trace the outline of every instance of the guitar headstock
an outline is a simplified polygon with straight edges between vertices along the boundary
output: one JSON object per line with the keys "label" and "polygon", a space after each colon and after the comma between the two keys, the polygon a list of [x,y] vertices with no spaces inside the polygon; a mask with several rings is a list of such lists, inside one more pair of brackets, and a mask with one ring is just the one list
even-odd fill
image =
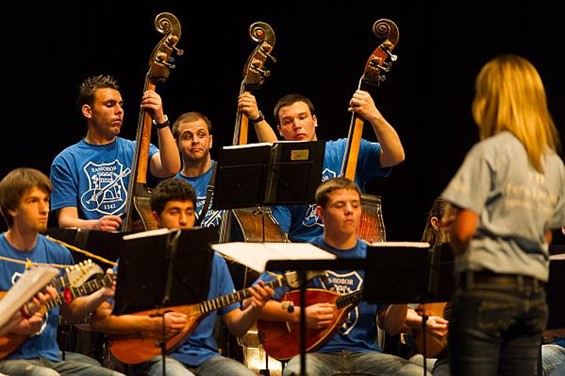
{"label": "guitar headstock", "polygon": [[181,35],[181,26],[179,21],[176,16],[168,12],[164,12],[157,15],[154,22],[157,31],[165,35],[153,50],[149,62],[148,78],[155,82],[165,81],[168,77],[170,73],[170,69],[175,68],[173,54],[175,51],[179,56],[183,55],[184,51],[176,47]]}
{"label": "guitar headstock", "polygon": [[[287,285],[292,288],[296,289],[300,288],[301,280],[298,272],[294,271],[286,271],[282,277]],[[328,277],[327,271],[306,271],[306,275],[305,278],[307,282],[317,277],[324,279]]]}
{"label": "guitar headstock", "polygon": [[249,29],[249,33],[252,40],[259,43],[248,58],[243,71],[243,79],[242,84],[244,91],[257,90],[264,82],[266,77],[269,77],[270,71],[266,64],[270,60],[276,63],[276,58],[271,55],[276,40],[274,31],[270,25],[264,22],[259,21],[250,25]]}
{"label": "guitar headstock", "polygon": [[378,19],[373,26],[373,32],[378,39],[386,39],[371,54],[365,66],[364,72],[359,85],[368,85],[377,86],[386,79],[386,77],[383,72],[389,72],[392,66],[392,63],[397,60],[397,56],[391,53],[398,41],[399,37],[399,31],[397,25],[392,21],[388,19]]}
{"label": "guitar headstock", "polygon": [[104,273],[101,267],[90,259],[88,259],[80,263],[66,268],[66,273],[63,278],[63,287],[77,287],[88,281],[91,277],[99,275],[103,275]]}

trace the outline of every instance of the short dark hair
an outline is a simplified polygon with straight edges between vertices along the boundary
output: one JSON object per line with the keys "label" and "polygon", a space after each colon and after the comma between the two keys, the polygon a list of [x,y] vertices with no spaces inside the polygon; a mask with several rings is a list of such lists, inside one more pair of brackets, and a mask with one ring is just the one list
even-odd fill
{"label": "short dark hair", "polygon": [[24,194],[33,188],[37,188],[45,192],[50,195],[54,189],[48,176],[37,169],[21,167],[23,168],[17,168],[8,173],[0,182],[0,209],[8,227],[13,226],[13,218],[8,214],[8,210],[16,208],[19,204]]}
{"label": "short dark hair", "polygon": [[286,95],[279,99],[274,108],[273,112],[276,124],[280,124],[279,113],[282,107],[286,107],[291,105],[297,102],[304,102],[308,107],[312,116],[316,115],[315,114],[315,109],[313,104],[310,99],[300,94],[295,93],[291,93]]}
{"label": "short dark hair", "polygon": [[334,191],[340,189],[352,189],[356,191],[361,197],[361,193],[358,185],[353,181],[347,178],[343,177],[337,177],[328,179],[322,182],[318,187],[315,194],[315,203],[325,209],[329,200],[329,194]]}
{"label": "short dark hair", "polygon": [[167,179],[160,181],[152,191],[150,197],[150,204],[151,210],[156,212],[160,217],[167,203],[171,201],[191,201],[196,209],[196,194],[195,190],[189,182],[181,178],[172,177]]}
{"label": "short dark hair", "polygon": [[79,109],[85,104],[92,106],[94,103],[94,98],[96,90],[108,88],[112,89],[119,90],[119,85],[117,80],[113,76],[107,75],[98,75],[96,76],[88,77],[80,84],[79,88],[79,92],[78,96],[76,100],[76,104],[78,105]]}
{"label": "short dark hair", "polygon": [[206,123],[207,128],[210,135],[212,134],[212,126],[211,122],[208,117],[203,114],[199,112],[193,112],[187,112],[182,114],[177,118],[173,124],[172,129],[173,135],[175,139],[179,139],[179,127],[181,123],[188,122],[192,122],[201,119]]}

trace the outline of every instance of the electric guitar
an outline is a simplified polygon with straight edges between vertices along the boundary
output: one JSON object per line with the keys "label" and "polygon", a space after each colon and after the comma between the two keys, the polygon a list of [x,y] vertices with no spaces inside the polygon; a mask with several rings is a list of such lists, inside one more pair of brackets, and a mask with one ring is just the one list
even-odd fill
{"label": "electric guitar", "polygon": [[[85,282],[80,286],[75,287],[74,282],[66,286],[66,290],[60,293],[55,297],[49,300],[39,312],[43,314],[55,307],[63,304],[67,301],[67,297],[73,299],[82,296],[88,295],[96,291],[105,286],[107,287],[112,285],[115,275],[109,274],[97,279]],[[29,337],[29,336],[12,333],[8,333],[6,336],[0,337],[0,359],[4,358],[20,347]]]}
{"label": "electric guitar", "polygon": [[[194,331],[202,319],[208,314],[213,311],[243,300],[249,297],[249,292],[247,288],[197,304],[168,307],[134,313],[134,315],[153,316],[159,316],[171,312],[178,312],[187,315],[187,324],[180,332],[171,337],[165,339],[165,348],[167,352],[172,351],[183,343],[186,338]],[[115,358],[125,364],[135,364],[144,362],[160,354],[162,350],[159,344],[162,337],[162,329],[134,333],[126,335],[122,334],[108,336],[109,348]],[[299,287],[300,281],[296,272],[287,272],[275,280],[265,284],[274,289],[287,285],[295,289]],[[307,280],[317,277],[326,277],[326,271],[312,271],[305,274]]]}
{"label": "electric guitar", "polygon": [[[341,295],[334,292],[322,289],[311,288],[306,290],[306,306],[318,303],[335,303],[337,310],[336,318],[332,324],[324,328],[318,329],[306,328],[306,344],[305,348],[306,352],[314,351],[323,346],[336,332],[345,321],[349,312],[354,308],[357,303],[361,301],[363,289],[345,295]],[[300,323],[296,323],[277,321],[270,321],[258,320],[257,324],[258,334],[264,349],[268,355],[280,361],[285,361],[301,353],[300,338]],[[300,291],[290,291],[283,296],[280,302],[290,301],[296,306],[300,306]]]}

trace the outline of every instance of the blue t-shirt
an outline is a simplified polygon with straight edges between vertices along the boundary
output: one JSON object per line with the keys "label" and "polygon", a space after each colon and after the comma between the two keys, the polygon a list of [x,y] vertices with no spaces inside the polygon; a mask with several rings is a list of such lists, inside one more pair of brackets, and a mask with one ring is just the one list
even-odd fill
{"label": "blue t-shirt", "polygon": [[[214,169],[216,162],[212,161],[211,167],[202,175],[195,177],[188,177],[179,172],[175,177],[188,181],[196,191],[197,198],[196,205],[196,213],[197,219],[199,219],[208,193],[208,188]],[[221,222],[224,210],[212,210],[213,196],[212,194],[207,211],[204,218],[201,223],[201,227],[218,227]]]}
{"label": "blue t-shirt", "polygon": [[[96,145],[90,144],[83,140],[66,148],[54,158],[51,167],[50,178],[54,187],[51,197],[51,210],[57,210],[64,207],[77,207],[79,218],[86,219],[97,219],[107,215],[119,215],[124,212],[127,201],[127,193],[136,142],[117,137],[115,141],[105,145]],[[148,164],[152,156],[159,151],[156,146],[150,143]]]}
{"label": "blue t-shirt", "polygon": [[[57,340],[57,332],[59,312],[59,306],[56,306],[44,314],[44,321],[40,330],[37,334],[30,336],[20,347],[5,358],[3,359],[27,359],[43,357],[53,361],[57,361],[61,360],[59,356],[59,348]],[[6,238],[5,233],[0,235],[0,255],[12,259],[19,260],[24,262],[28,259],[34,263],[38,263],[64,265],[74,265],[74,260],[69,250],[60,245],[48,240],[44,235],[37,235],[37,244],[33,250],[23,252],[16,249],[10,245]],[[25,265],[8,261],[2,261],[0,264],[0,291],[8,291],[17,281],[21,277],[25,270]]]}
{"label": "blue t-shirt", "polygon": [[[309,205],[296,205],[274,206],[272,209],[275,217],[282,230],[288,234],[291,242],[309,242],[310,240],[323,234],[323,221],[316,213],[316,204]],[[380,168],[380,157],[381,147],[379,143],[361,140],[355,178],[355,182],[359,185],[360,189],[364,192],[366,183],[374,177],[390,175],[391,168]],[[324,161],[322,171],[321,181],[323,181],[340,176],[343,160],[345,154],[347,143],[347,139],[337,139],[339,140],[326,141]]]}
{"label": "blue t-shirt", "polygon": [[[223,315],[235,309],[240,309],[239,302],[212,311],[205,316],[194,331],[181,346],[176,349],[171,355],[175,359],[185,364],[196,367],[212,357],[220,355],[217,344],[214,337],[213,332],[217,315]],[[229,295],[234,293],[234,285],[226,261],[218,253],[214,252],[208,297],[209,300]]]}

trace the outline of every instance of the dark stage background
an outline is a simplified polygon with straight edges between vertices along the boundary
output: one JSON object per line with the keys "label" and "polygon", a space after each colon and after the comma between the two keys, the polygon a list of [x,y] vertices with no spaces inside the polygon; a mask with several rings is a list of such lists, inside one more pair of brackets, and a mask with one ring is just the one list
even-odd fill
{"label": "dark stage background", "polygon": [[[281,95],[298,91],[314,100],[319,122],[318,135],[320,139],[346,137],[351,117],[346,108],[371,52],[382,42],[372,34],[372,25],[379,18],[389,18],[399,26],[399,41],[394,51],[399,56],[384,84],[372,91],[378,107],[398,132],[405,147],[406,161],[395,168],[390,178],[373,180],[368,187],[369,193],[381,195],[388,241],[416,241],[420,239],[427,211],[461,163],[466,152],[479,139],[470,112],[474,78],[485,61],[500,53],[517,53],[531,60],[539,70],[546,86],[550,108],[563,137],[565,76],[560,58],[565,26],[556,3],[541,1],[522,6],[516,2],[482,1],[451,2],[446,6],[431,2],[339,2],[335,5],[325,2],[315,6],[306,2],[238,2],[239,10],[223,9],[215,2],[197,4],[186,1],[139,1],[131,4],[117,0],[112,2],[74,2],[64,7],[57,2],[34,5],[28,2],[5,2],[0,7],[3,86],[0,107],[2,133],[0,137],[0,177],[18,166],[31,166],[48,173],[51,161],[62,149],[84,137],[85,126],[74,104],[78,86],[85,77],[97,74],[111,74],[119,78],[126,111],[122,136],[134,139],[140,100],[151,51],[163,36],[154,29],[153,20],[158,13],[168,11],[177,15],[183,28],[178,46],[186,53],[176,58],[176,66],[168,80],[156,88],[163,97],[165,112],[173,119],[184,111],[198,110],[209,116],[214,126],[214,158],[222,146],[231,145],[236,115],[236,102],[245,61],[256,45],[249,37],[248,28],[254,21],[264,21],[272,26],[277,37],[273,53],[279,61],[270,65],[272,73],[256,96],[269,122],[273,124],[272,108]],[[366,126],[364,137],[374,140],[374,133]],[[555,241],[562,242],[562,235],[558,234]]]}

